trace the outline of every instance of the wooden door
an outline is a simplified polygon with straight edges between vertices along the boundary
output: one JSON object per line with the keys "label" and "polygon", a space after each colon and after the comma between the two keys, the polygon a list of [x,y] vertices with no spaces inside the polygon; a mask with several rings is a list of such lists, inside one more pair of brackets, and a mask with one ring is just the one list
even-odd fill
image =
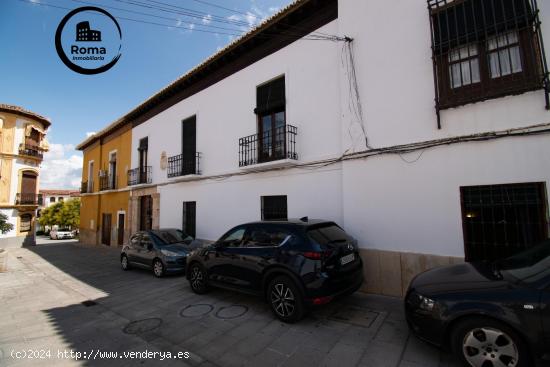
{"label": "wooden door", "polygon": [[125,216],[123,213],[119,213],[118,216],[118,243],[116,243],[120,246],[122,246],[124,241],[124,232],[125,226],[124,228],[125,222]]}
{"label": "wooden door", "polygon": [[105,245],[110,246],[111,244],[111,221],[112,217],[111,214],[103,213],[102,218],[102,230],[101,243]]}

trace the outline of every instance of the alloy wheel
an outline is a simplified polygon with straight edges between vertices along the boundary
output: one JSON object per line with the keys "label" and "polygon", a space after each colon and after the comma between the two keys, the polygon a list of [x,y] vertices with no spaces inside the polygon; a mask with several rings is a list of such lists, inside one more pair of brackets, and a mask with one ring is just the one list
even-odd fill
{"label": "alloy wheel", "polygon": [[295,306],[295,300],[294,295],[291,289],[282,283],[275,283],[272,288],[270,297],[273,308],[277,314],[283,317],[287,317],[291,316],[294,312]]}
{"label": "alloy wheel", "polygon": [[163,274],[163,270],[164,272],[163,266],[161,262],[157,260],[154,264],[153,267],[154,274],[158,277],[161,277]]}
{"label": "alloy wheel", "polygon": [[128,260],[126,256],[122,256],[121,263],[122,269],[126,270],[128,267]]}
{"label": "alloy wheel", "polygon": [[199,267],[198,266],[194,266],[192,270],[191,277],[191,285],[193,289],[200,290],[204,288],[204,278],[203,273]]}
{"label": "alloy wheel", "polygon": [[513,367],[517,366],[518,360],[518,348],[512,338],[502,331],[494,328],[484,327],[471,330],[465,336],[463,342],[463,353],[465,358],[472,367]]}

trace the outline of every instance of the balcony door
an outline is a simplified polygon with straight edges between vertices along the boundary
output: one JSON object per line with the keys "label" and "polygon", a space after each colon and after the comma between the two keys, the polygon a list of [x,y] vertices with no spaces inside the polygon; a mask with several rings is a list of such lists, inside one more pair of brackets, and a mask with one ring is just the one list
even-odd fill
{"label": "balcony door", "polygon": [[35,204],[36,191],[37,185],[37,175],[32,172],[26,171],[22,173],[21,186],[21,204]]}
{"label": "balcony door", "polygon": [[259,116],[259,125],[258,129],[259,133],[259,141],[258,162],[266,162],[284,158],[286,149],[285,142],[286,142],[285,135],[285,111],[276,112],[262,115]]}
{"label": "balcony door", "polygon": [[138,183],[147,183],[148,180],[147,175],[147,171],[148,149],[148,137],[141,139],[140,140],[138,151],[139,159],[139,172]]}
{"label": "balcony door", "polygon": [[196,154],[196,116],[192,117],[182,121],[182,163],[181,167],[182,171],[182,175],[196,174],[196,166],[195,162]]}

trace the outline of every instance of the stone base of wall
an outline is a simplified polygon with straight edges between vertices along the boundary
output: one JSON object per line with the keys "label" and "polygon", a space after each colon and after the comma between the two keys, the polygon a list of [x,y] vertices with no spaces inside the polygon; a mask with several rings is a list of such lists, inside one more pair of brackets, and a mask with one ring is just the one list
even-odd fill
{"label": "stone base of wall", "polygon": [[36,245],[36,240],[34,234],[29,234],[31,235],[27,235],[8,237],[0,238],[0,248],[19,248],[25,246],[32,246]]}
{"label": "stone base of wall", "polygon": [[89,229],[82,229],[82,227],[79,231],[79,242],[83,244],[90,245],[97,245],[98,243],[97,239],[98,239],[99,232]]}
{"label": "stone base of wall", "polygon": [[360,254],[363,261],[365,279],[361,291],[368,293],[387,295],[390,296],[403,297],[412,278],[418,274],[431,268],[439,266],[460,263],[464,261],[463,258],[425,254],[387,251],[371,249],[360,249]]}

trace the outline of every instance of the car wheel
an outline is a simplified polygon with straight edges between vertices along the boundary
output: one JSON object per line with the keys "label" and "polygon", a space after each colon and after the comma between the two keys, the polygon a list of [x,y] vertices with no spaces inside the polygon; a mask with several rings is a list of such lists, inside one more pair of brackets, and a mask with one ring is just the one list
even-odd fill
{"label": "car wheel", "polygon": [[163,263],[159,259],[155,259],[153,263],[153,272],[155,276],[159,278],[163,276],[165,271]]}
{"label": "car wheel", "polygon": [[191,264],[189,271],[189,281],[191,288],[195,293],[199,294],[203,294],[208,291],[207,276],[205,269],[198,263]]}
{"label": "car wheel", "polygon": [[464,366],[479,367],[494,367],[498,366],[517,367],[524,367],[529,365],[529,354],[526,345],[513,329],[502,323],[492,319],[479,317],[467,319],[459,323],[453,330],[451,336],[451,340],[453,351],[461,361]]}
{"label": "car wheel", "polygon": [[124,253],[121,257],[121,266],[124,271],[128,270],[130,269],[130,265],[127,257]]}
{"label": "car wheel", "polygon": [[286,276],[278,276],[270,284],[268,290],[268,298],[272,310],[276,317],[282,321],[288,323],[293,323],[302,319],[305,313],[304,302],[301,293],[293,280],[292,280]]}

